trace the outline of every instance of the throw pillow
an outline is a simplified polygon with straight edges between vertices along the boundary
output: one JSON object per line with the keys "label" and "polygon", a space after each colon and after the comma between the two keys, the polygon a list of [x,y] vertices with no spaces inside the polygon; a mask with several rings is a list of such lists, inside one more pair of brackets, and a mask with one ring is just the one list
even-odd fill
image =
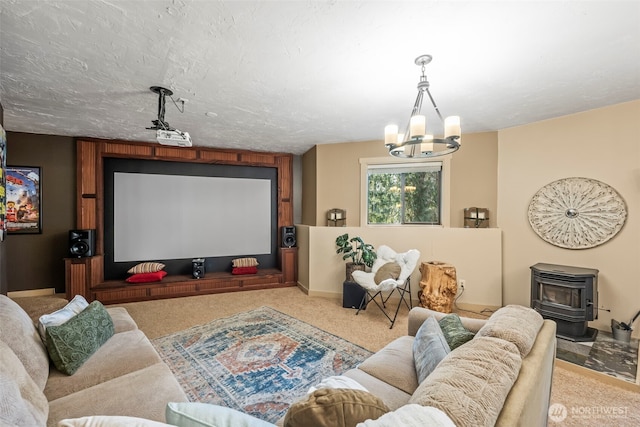
{"label": "throw pillow", "polygon": [[418,379],[418,383],[422,383],[425,379],[447,355],[451,351],[443,332],[437,320],[433,317],[429,317],[418,330],[413,343],[413,350],[414,362]]}
{"label": "throw pillow", "polygon": [[98,301],[93,301],[86,309],[62,325],[56,326],[51,326],[46,329],[47,345],[51,359],[58,370],[68,375],[75,373],[114,333],[114,325],[110,316],[102,304]]}
{"label": "throw pillow", "polygon": [[383,382],[403,391],[408,394],[412,394],[419,385],[414,360],[412,348],[413,348],[414,337],[410,336],[403,336],[394,340],[383,348],[369,357],[358,366],[358,369]]}
{"label": "throw pillow", "polygon": [[376,419],[388,412],[388,408],[381,399],[368,392],[360,390],[322,388],[310,394],[308,398],[294,403],[288,410],[284,420],[284,427],[351,427],[368,419]]}
{"label": "throw pillow", "polygon": [[255,274],[256,274],[258,270],[256,266],[252,266],[254,267],[236,267],[232,269],[232,274],[236,275]]}
{"label": "throw pillow", "polygon": [[139,427],[172,427],[168,424],[136,417],[122,416],[111,416],[97,415],[71,419],[64,419],[58,422],[57,427]]}
{"label": "throw pillow", "polygon": [[132,274],[145,273],[150,273],[157,272],[163,269],[165,266],[164,264],[156,262],[144,262],[136,265],[128,270],[128,273]]}
{"label": "throw pillow", "polygon": [[230,408],[211,404],[190,402],[171,402],[167,404],[165,415],[167,423],[180,427],[275,427],[275,425]]}
{"label": "throw pillow", "polygon": [[49,408],[48,402],[42,390],[31,377],[20,360],[6,343],[0,340],[0,426],[42,426],[46,425]]}
{"label": "throw pillow", "polygon": [[232,260],[232,267],[255,267],[259,265],[259,264],[256,258],[238,258]]}
{"label": "throw pillow", "polygon": [[544,320],[540,314],[532,308],[516,305],[508,305],[498,310],[489,318],[485,324],[478,332],[478,336],[490,336],[506,340],[515,344],[523,358],[527,356],[531,349],[543,324]]}
{"label": "throw pillow", "polygon": [[34,324],[34,320],[16,302],[4,295],[0,293],[0,340],[8,345],[22,363],[27,371],[41,390],[44,390],[46,384],[49,376],[49,371],[50,363],[46,348],[41,339]]}
{"label": "throw pillow", "polygon": [[473,338],[475,334],[467,330],[463,325],[460,318],[457,314],[453,313],[447,315],[440,319],[439,324],[442,330],[446,340],[451,350],[452,350],[467,342]]}
{"label": "throw pillow", "polygon": [[40,336],[46,346],[46,328],[50,326],[57,326],[64,323],[85,309],[89,304],[84,297],[80,295],[76,295],[66,306],[52,313],[43,315],[40,317],[37,325]]}
{"label": "throw pillow", "polygon": [[331,388],[335,389],[339,388],[348,389],[355,389],[365,391],[369,391],[355,380],[349,377],[340,375],[341,376],[332,376],[325,378],[319,383],[308,390],[307,394],[310,394],[319,389],[324,388]]}
{"label": "throw pillow", "polygon": [[391,412],[386,414],[376,420],[368,420],[362,423],[358,423],[356,427],[396,427],[400,426],[405,427],[456,427],[447,414],[437,408],[424,406],[416,404],[407,404]]}
{"label": "throw pillow", "polygon": [[444,359],[433,373],[423,381],[407,403],[435,407],[446,413],[456,426],[490,427],[495,425],[497,418],[503,408],[505,400],[518,376],[522,363],[518,350],[514,344],[500,339],[489,337],[477,337],[458,350],[454,350]]}
{"label": "throw pillow", "polygon": [[383,281],[389,279],[397,280],[400,275],[401,271],[401,267],[398,263],[394,262],[388,262],[380,267],[376,272],[374,276],[374,282],[378,285]]}
{"label": "throw pillow", "polygon": [[162,270],[157,272],[149,273],[142,273],[134,274],[126,279],[126,282],[131,283],[145,283],[152,282],[161,281],[163,277],[167,275],[167,272]]}

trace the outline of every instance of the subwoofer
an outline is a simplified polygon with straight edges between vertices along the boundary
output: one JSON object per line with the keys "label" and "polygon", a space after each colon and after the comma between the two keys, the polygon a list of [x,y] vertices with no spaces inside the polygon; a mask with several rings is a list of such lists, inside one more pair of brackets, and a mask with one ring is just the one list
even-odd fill
{"label": "subwoofer", "polygon": [[92,257],[95,253],[95,230],[91,229],[85,230],[69,230],[69,255],[72,257],[82,258],[83,257]]}
{"label": "subwoofer", "polygon": [[192,275],[194,279],[199,279],[205,276],[205,260],[202,258],[192,259]]}
{"label": "subwoofer", "polygon": [[346,281],[343,284],[343,308],[349,308],[358,309],[362,303],[362,310],[366,310],[366,300],[364,300],[366,291],[361,286],[354,282]]}
{"label": "subwoofer", "polygon": [[296,230],[294,226],[283,226],[281,230],[282,232],[282,247],[288,247],[288,248],[296,246]]}

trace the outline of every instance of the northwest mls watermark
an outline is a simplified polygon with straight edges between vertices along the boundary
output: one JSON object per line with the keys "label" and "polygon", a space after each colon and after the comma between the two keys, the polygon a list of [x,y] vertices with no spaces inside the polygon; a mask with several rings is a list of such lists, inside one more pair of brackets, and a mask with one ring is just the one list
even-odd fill
{"label": "northwest mls watermark", "polygon": [[568,418],[577,419],[616,419],[627,418],[628,414],[628,407],[618,406],[576,406],[566,407],[565,405],[558,403],[554,403],[549,408],[548,414],[551,421],[558,423],[563,421]]}

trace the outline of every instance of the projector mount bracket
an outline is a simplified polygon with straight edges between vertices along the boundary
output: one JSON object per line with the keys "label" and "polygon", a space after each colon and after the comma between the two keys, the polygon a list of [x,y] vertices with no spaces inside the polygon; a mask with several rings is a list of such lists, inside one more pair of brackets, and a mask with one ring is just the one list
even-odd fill
{"label": "projector mount bracket", "polygon": [[159,95],[158,104],[158,115],[157,119],[152,121],[153,126],[145,129],[158,130],[175,131],[176,129],[170,126],[168,122],[164,119],[165,113],[166,96],[169,96],[180,112],[184,114],[184,105],[185,101],[178,100],[183,104],[181,109],[172,98],[173,92],[172,90],[159,86],[151,86],[150,90],[155,93]]}

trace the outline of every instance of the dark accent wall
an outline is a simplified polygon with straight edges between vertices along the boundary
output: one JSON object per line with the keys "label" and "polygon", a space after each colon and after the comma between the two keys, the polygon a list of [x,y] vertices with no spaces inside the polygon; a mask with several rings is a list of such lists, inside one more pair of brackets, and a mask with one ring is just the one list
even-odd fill
{"label": "dark accent wall", "polygon": [[38,166],[42,168],[41,184],[42,198],[42,234],[34,234],[28,235],[14,234],[7,236],[0,249],[0,257],[4,255],[8,267],[6,271],[7,291],[16,291],[49,288],[55,288],[56,292],[61,293],[65,291],[64,257],[67,257],[68,231],[75,228],[76,218],[76,147],[74,138],[68,137],[11,132],[7,132],[7,165]]}

